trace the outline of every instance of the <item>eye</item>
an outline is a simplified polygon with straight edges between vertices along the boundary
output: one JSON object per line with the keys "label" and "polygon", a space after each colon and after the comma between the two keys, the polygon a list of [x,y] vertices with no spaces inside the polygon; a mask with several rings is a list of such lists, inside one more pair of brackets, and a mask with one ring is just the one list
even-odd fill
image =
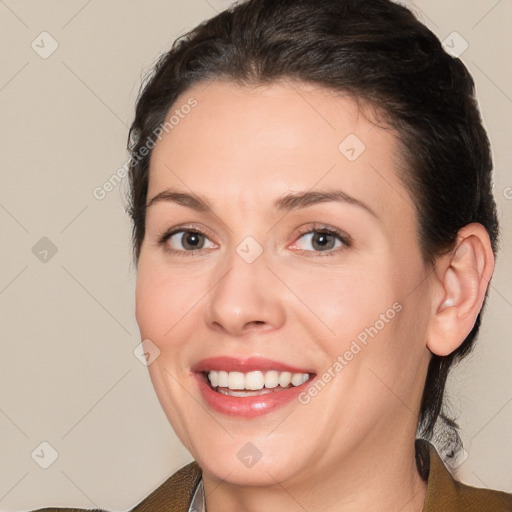
{"label": "eye", "polygon": [[214,245],[205,234],[197,230],[176,229],[174,230],[163,234],[160,238],[159,243],[163,245],[165,249],[170,252],[179,253],[190,252],[202,249],[206,249],[215,247],[215,243]]}
{"label": "eye", "polygon": [[327,255],[337,252],[344,247],[349,247],[351,243],[350,237],[338,231],[331,228],[325,228],[317,227],[306,231],[302,231],[302,236],[296,241],[292,247],[307,252],[323,252]]}

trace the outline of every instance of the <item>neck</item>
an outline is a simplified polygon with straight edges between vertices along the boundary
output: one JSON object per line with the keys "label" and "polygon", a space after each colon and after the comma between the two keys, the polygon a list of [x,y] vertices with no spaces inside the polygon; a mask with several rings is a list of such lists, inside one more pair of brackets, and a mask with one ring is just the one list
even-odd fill
{"label": "neck", "polygon": [[380,512],[384,510],[396,510],[402,512],[422,512],[426,493],[426,484],[421,478],[417,470],[415,458],[414,439],[406,444],[401,438],[398,442],[384,444],[380,441],[379,450],[374,449],[376,445],[366,441],[357,447],[357,452],[345,458],[342,463],[336,462],[327,467],[323,466],[323,472],[317,470],[309,471],[306,477],[279,482],[273,478],[272,484],[257,486],[242,486],[218,479],[213,475],[203,472],[207,512],[233,512],[241,510],[249,512],[259,512],[263,510],[286,510],[292,512],[316,511],[329,512],[354,512],[364,510],[368,512]]}

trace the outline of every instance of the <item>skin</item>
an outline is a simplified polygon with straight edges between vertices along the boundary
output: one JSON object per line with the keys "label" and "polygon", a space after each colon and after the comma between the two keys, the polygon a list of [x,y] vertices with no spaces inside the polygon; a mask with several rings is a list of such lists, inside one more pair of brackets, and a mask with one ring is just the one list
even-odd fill
{"label": "skin", "polygon": [[[168,188],[204,196],[213,207],[212,215],[167,200],[149,206],[137,273],[136,316],[142,339],[150,339],[161,352],[148,369],[160,403],[179,438],[202,468],[208,512],[277,510],[368,511],[384,510],[421,511],[427,487],[416,472],[414,445],[421,394],[431,353],[446,354],[455,349],[470,331],[479,311],[495,264],[488,236],[481,224],[470,224],[460,231],[456,250],[440,258],[434,270],[423,262],[416,236],[418,228],[413,199],[397,177],[399,140],[393,130],[374,125],[367,109],[364,114],[352,98],[309,84],[285,81],[258,87],[241,86],[220,80],[194,85],[177,100],[172,111],[193,97],[199,104],[157,143],[151,158],[148,200]],[[397,302],[402,308],[306,406],[295,400],[270,414],[250,419],[228,417],[209,408],[203,401],[189,368],[205,357],[259,355],[324,374],[365,328],[371,326]],[[341,202],[323,202],[287,212],[275,210],[272,202],[288,193],[339,189],[370,206],[376,216],[355,205]],[[297,229],[313,230],[317,223],[339,229],[352,238],[350,247],[337,240],[329,256]],[[178,235],[160,245],[157,238],[165,230],[183,225],[205,233],[204,246],[191,256]],[[263,253],[251,264],[240,257],[235,248],[249,235],[262,247]],[[367,147],[351,162],[337,147],[350,134],[355,134]],[[262,454],[260,461],[248,469],[236,455],[250,441]]]}

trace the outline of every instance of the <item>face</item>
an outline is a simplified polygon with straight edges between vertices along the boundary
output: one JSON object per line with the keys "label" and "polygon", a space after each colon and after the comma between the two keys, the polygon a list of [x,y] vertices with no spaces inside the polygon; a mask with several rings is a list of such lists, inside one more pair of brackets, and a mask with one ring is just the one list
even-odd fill
{"label": "face", "polygon": [[286,82],[251,89],[223,81],[198,84],[179,97],[168,116],[183,112],[154,148],[151,158],[146,229],[138,265],[135,314],[144,341],[156,357],[148,369],[161,405],[178,436],[207,475],[242,485],[261,485],[318,478],[330,469],[395,445],[406,435],[414,439],[418,408],[429,356],[424,337],[429,312],[427,269],[422,260],[416,236],[417,228],[414,202],[397,177],[398,142],[392,130],[375,126],[352,99],[317,86]]}

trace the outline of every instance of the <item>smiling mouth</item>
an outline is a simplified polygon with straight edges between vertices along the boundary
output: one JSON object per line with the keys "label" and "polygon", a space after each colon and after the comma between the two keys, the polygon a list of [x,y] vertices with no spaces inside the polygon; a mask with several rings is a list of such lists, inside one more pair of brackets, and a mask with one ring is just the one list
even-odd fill
{"label": "smiling mouth", "polygon": [[310,380],[315,375],[308,373],[294,373],[274,370],[262,371],[253,371],[244,373],[240,372],[231,372],[210,370],[201,372],[205,381],[213,391],[224,395],[236,397],[249,397],[269,394],[283,391],[300,386]]}

